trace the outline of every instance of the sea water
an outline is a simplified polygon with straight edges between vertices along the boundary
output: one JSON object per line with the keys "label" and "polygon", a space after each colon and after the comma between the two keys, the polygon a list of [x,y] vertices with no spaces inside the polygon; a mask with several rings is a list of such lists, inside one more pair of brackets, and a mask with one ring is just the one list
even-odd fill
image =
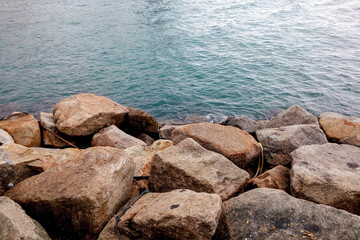
{"label": "sea water", "polygon": [[142,109],[161,119],[181,119],[188,115],[219,116],[245,114],[256,119],[267,118],[272,112],[298,104],[315,114],[327,111],[332,111],[360,117],[360,2],[356,0],[272,0],[66,0],[0,0],[0,118],[13,111],[24,111],[36,114],[40,111],[50,111],[54,104],[64,98],[80,92],[90,92],[107,97],[122,104]]}

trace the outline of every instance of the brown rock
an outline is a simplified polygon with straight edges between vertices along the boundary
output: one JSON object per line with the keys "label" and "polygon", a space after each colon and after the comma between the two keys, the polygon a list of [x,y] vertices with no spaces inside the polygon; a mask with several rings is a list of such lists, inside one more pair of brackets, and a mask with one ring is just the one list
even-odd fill
{"label": "brown rock", "polygon": [[221,211],[221,200],[218,194],[198,193],[184,189],[165,193],[148,193],[141,198],[122,216],[118,226],[119,226],[122,239],[180,239],[190,239],[194,240],[201,239],[211,239],[216,229]]}
{"label": "brown rock", "polygon": [[173,130],[177,127],[185,126],[183,125],[164,125],[164,126],[160,128],[159,135],[160,138],[162,139],[166,139],[170,140],[172,139],[171,136]]}
{"label": "brown rock", "polygon": [[289,169],[283,166],[280,165],[263,173],[254,179],[251,180],[248,184],[247,188],[251,189],[254,188],[271,188],[278,189],[282,190],[286,192],[290,192],[290,182],[289,177],[290,177],[289,173]]}
{"label": "brown rock", "polygon": [[241,191],[245,186],[250,177],[247,172],[239,168],[229,160],[220,154],[207,150],[201,146],[191,138],[187,138],[178,144],[161,151],[157,152],[154,156],[151,168],[151,176],[150,180],[151,188],[156,192],[165,192],[184,188],[199,192],[218,193],[223,201],[228,199]]}
{"label": "brown rock", "polygon": [[231,126],[239,128],[244,131],[251,134],[256,132],[259,128],[260,130],[260,126],[257,122],[245,115],[240,115],[233,117],[229,117],[227,120],[220,124],[227,126]]}
{"label": "brown rock", "polygon": [[360,147],[360,118],[350,117],[342,115],[337,113],[328,112],[319,114],[319,121],[322,128],[329,139],[335,142],[341,143],[348,144]]}
{"label": "brown rock", "polygon": [[145,145],[149,145],[148,146],[152,144],[155,140],[153,138],[146,134],[142,133],[143,134],[140,134],[137,138],[141,140],[147,144]]}
{"label": "brown rock", "polygon": [[125,131],[134,136],[137,136],[142,133],[145,133],[156,139],[158,139],[159,127],[159,125],[155,118],[150,114],[137,108],[127,107],[129,111],[127,119],[126,119],[121,128],[123,128]]}
{"label": "brown rock", "polygon": [[39,147],[41,144],[41,136],[39,124],[36,120],[33,115],[25,113],[15,112],[10,115],[6,118],[0,122],[0,128],[4,130],[10,134],[16,143],[28,147]]}
{"label": "brown rock", "polygon": [[127,134],[118,128],[114,125],[111,126],[103,129],[94,135],[91,144],[91,146],[107,146],[121,149],[125,149],[136,145],[145,146],[146,146],[146,143],[128,134]]}
{"label": "brown rock", "polygon": [[251,135],[237,128],[230,126],[223,126],[218,124],[206,123],[200,123],[196,124],[192,124],[177,128],[172,133],[172,139],[175,145],[186,138],[191,138],[193,139],[205,148],[209,150],[214,151],[223,155],[229,159],[241,168],[245,168],[257,159],[261,150],[260,146]]}
{"label": "brown rock", "polygon": [[94,239],[103,227],[107,221],[129,197],[131,188],[134,170],[134,164],[129,155],[122,150],[109,147],[94,147],[81,151],[73,161],[69,161],[38,175],[21,182],[13,188],[6,192],[6,195],[20,204],[30,216],[37,220],[45,227],[52,238],[63,239]]}
{"label": "brown rock", "polygon": [[32,150],[34,150],[39,154],[45,158],[51,158],[55,160],[56,165],[62,164],[72,160],[75,159],[76,155],[80,152],[80,150],[73,148],[58,149],[52,148],[43,148],[33,147]]}
{"label": "brown rock", "polygon": [[82,93],[70,97],[61,101],[54,106],[54,120],[56,123],[56,127],[63,133],[72,136],[86,136],[97,132],[104,127],[106,127],[115,124],[121,124],[124,120],[128,112],[128,110],[123,106],[105,97],[96,95],[89,93]]}

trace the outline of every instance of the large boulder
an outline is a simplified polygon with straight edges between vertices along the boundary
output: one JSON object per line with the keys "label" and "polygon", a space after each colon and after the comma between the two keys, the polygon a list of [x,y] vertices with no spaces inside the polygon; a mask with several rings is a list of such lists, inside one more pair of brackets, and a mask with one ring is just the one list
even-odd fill
{"label": "large boulder", "polygon": [[187,138],[178,144],[174,146],[158,152],[154,156],[151,168],[150,177],[150,186],[156,192],[165,192],[184,188],[199,192],[217,193],[221,196],[222,200],[226,200],[243,190],[250,177],[246,171],[239,168],[233,163],[222,155],[205,149],[191,138]]}
{"label": "large boulder", "polygon": [[107,221],[129,198],[135,166],[129,155],[122,150],[109,147],[94,147],[81,151],[74,159],[49,170],[43,173],[24,180],[13,188],[8,191],[4,194],[20,204],[30,216],[37,220],[45,227],[52,238],[59,239],[94,239],[103,227]]}
{"label": "large boulder", "polygon": [[14,141],[10,134],[4,130],[2,129],[0,129],[0,145],[7,143],[14,143]]}
{"label": "large boulder", "polygon": [[198,193],[184,189],[165,193],[148,193],[138,200],[120,219],[118,226],[120,231],[121,239],[129,240],[132,239],[172,239],[176,240],[191,239],[196,240],[211,239],[216,229],[221,211],[221,199],[218,194]]}
{"label": "large boulder", "polygon": [[130,111],[129,112],[126,119],[122,125],[122,127],[125,131],[134,136],[137,136],[142,133],[145,133],[154,138],[157,139],[159,138],[159,125],[155,118],[150,114],[142,110],[136,108],[128,107],[126,108]]}
{"label": "large boulder", "polygon": [[54,106],[53,115],[54,113],[54,120],[58,129],[63,133],[72,136],[85,136],[93,134],[105,127],[115,124],[121,124],[124,120],[128,113],[128,109],[125,107],[105,97],[96,95],[89,93],[84,93],[80,94],[74,95],[61,101]]}
{"label": "large boulder", "polygon": [[125,149],[134,146],[138,145],[142,146],[146,146],[145,142],[130,135],[124,132],[118,128],[114,125],[108,127],[101,130],[93,136],[91,144],[91,146],[107,146],[121,149]]}
{"label": "large boulder", "polygon": [[348,144],[360,147],[360,118],[350,117],[342,115],[337,113],[328,112],[319,114],[319,122],[321,126],[328,138],[332,141],[340,143]]}
{"label": "large boulder", "polygon": [[47,233],[40,224],[36,221],[30,218],[21,207],[20,205],[13,201],[8,197],[0,196],[0,221],[1,225],[0,230],[0,239],[7,240],[18,240],[22,239],[27,240],[51,240]]}
{"label": "large boulder", "polygon": [[335,208],[295,198],[280,190],[267,188],[258,188],[242,194],[223,203],[221,217],[215,239],[225,239],[229,240],[246,239],[265,239],[269,240],[288,239],[332,239],[355,240],[360,236],[360,217]]}
{"label": "large boulder", "polygon": [[310,145],[300,147],[291,154],[292,158],[292,166],[290,172],[292,194],[297,197],[342,209],[360,215],[360,209],[360,148],[349,145],[340,145],[333,143],[329,143],[321,145]]}
{"label": "large boulder", "polygon": [[171,136],[172,132],[176,127],[180,127],[184,125],[179,125],[167,124],[163,125],[165,126],[160,127],[159,133],[159,137],[162,139],[166,139],[170,140],[172,139]]}
{"label": "large boulder", "polygon": [[15,112],[10,115],[0,122],[0,128],[4,130],[10,134],[13,139],[15,143],[20,144],[27,147],[39,147],[41,144],[41,138],[40,127],[37,121],[33,115],[19,112]]}
{"label": "large boulder", "polygon": [[57,166],[58,165],[74,159],[76,156],[81,150],[79,150],[75,148],[63,148],[65,149],[49,148],[33,147],[30,149],[34,150],[39,154],[45,158],[53,158]]}
{"label": "large boulder", "polygon": [[1,195],[16,184],[24,180],[25,179],[49,169],[55,165],[54,160],[50,157],[45,157],[41,155],[37,152],[21,145],[13,143],[8,143],[0,146],[0,195]]}
{"label": "large boulder", "polygon": [[319,144],[328,143],[327,139],[324,133],[318,125],[294,125],[290,126],[276,128],[270,128],[259,130],[255,133],[259,142],[263,145],[264,152],[264,156],[267,163],[272,166],[283,165],[289,164],[291,162],[291,158],[290,153],[299,147],[304,145]]}
{"label": "large boulder", "polygon": [[258,157],[261,150],[260,146],[251,135],[237,128],[230,126],[223,126],[218,124],[208,123],[199,123],[197,124],[192,124],[179,127],[173,130],[172,135],[172,139],[175,145],[186,138],[191,138],[193,139],[205,148],[209,150],[214,151],[223,155],[229,159],[241,168],[245,168],[255,161]]}
{"label": "large boulder", "polygon": [[227,126],[231,126],[239,128],[244,131],[251,134],[256,132],[259,128],[260,130],[260,126],[257,122],[245,115],[240,115],[233,117],[229,117],[222,123],[220,124]]}
{"label": "large boulder", "polygon": [[276,128],[284,126],[294,125],[309,124],[314,124],[318,125],[319,124],[316,117],[301,107],[297,105],[295,105],[291,107],[280,113],[273,118],[266,124],[266,128]]}

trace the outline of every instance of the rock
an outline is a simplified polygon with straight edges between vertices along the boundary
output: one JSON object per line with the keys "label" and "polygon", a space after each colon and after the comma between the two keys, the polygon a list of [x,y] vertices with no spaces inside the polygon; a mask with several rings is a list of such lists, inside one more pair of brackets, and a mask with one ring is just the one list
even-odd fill
{"label": "rock", "polygon": [[41,144],[41,137],[40,128],[38,123],[34,116],[26,113],[14,112],[6,118],[0,122],[0,128],[4,130],[10,134],[13,139],[15,143],[20,144],[27,147],[39,147]]}
{"label": "rock", "polygon": [[174,146],[158,152],[154,156],[151,168],[150,177],[150,187],[156,192],[165,192],[184,188],[199,192],[215,193],[219,194],[223,201],[230,198],[241,191],[245,186],[250,177],[247,172],[239,168],[229,160],[220,154],[207,150],[201,146],[191,138],[187,138],[178,144]]}
{"label": "rock", "polygon": [[0,145],[7,143],[14,143],[14,141],[10,134],[4,130],[0,129]]}
{"label": "rock", "polygon": [[85,136],[93,134],[105,127],[115,124],[121,124],[124,120],[128,113],[127,108],[105,97],[96,95],[89,93],[83,93],[81,94],[74,95],[61,101],[54,106],[54,120],[58,129],[63,133],[72,136]]}
{"label": "rock", "polygon": [[348,144],[360,147],[360,118],[350,117],[342,115],[337,113],[328,112],[319,114],[319,121],[321,126],[328,138],[332,141],[340,143]]}
{"label": "rock", "polygon": [[216,229],[221,211],[221,200],[218,194],[198,193],[184,189],[165,193],[148,193],[138,200],[122,217],[118,225],[122,239],[172,239],[176,240],[189,239],[195,240],[200,239],[211,239]]}
{"label": "rock", "polygon": [[290,172],[291,186],[292,194],[297,197],[342,209],[360,215],[360,209],[360,148],[349,145],[340,145],[333,143],[328,143],[321,145],[310,145],[300,147],[291,154],[292,158],[292,166]]}
{"label": "rock", "polygon": [[160,138],[162,139],[166,139],[170,140],[172,139],[171,136],[173,130],[178,127],[185,126],[183,125],[164,125],[164,126],[160,128],[159,135]]}
{"label": "rock", "polygon": [[47,233],[39,223],[29,217],[21,207],[21,206],[16,203],[7,197],[1,196],[0,199],[0,221],[1,225],[0,232],[0,239],[7,240],[13,239],[16,240],[24,239],[25,240],[51,240]]}
{"label": "rock", "polygon": [[304,145],[319,144],[328,143],[327,139],[324,133],[318,125],[294,125],[290,126],[276,128],[270,128],[259,130],[256,133],[258,141],[263,145],[264,151],[264,155],[266,162],[273,166],[290,164],[291,158],[290,153],[299,147]]}
{"label": "rock", "polygon": [[223,126],[218,124],[206,123],[200,123],[196,124],[192,124],[179,127],[172,131],[172,139],[175,145],[186,138],[191,138],[207,149],[222,154],[233,162],[238,166],[243,169],[255,161],[256,161],[261,151],[260,146],[251,135],[237,128],[229,126]]}
{"label": "rock", "polygon": [[126,201],[129,197],[131,188],[135,165],[128,154],[122,150],[109,147],[94,147],[81,151],[74,160],[67,162],[38,175],[34,176],[23,181],[4,194],[20,204],[30,216],[37,220],[45,227],[52,238],[59,239],[95,239],[95,238],[108,220]]}
{"label": "rock", "polygon": [[278,189],[263,188],[259,188],[244,193],[223,203],[222,208],[222,213],[217,231],[213,239],[225,239],[229,240],[238,239],[266,239],[270,240],[285,239],[332,239],[355,240],[360,236],[360,217],[332,207],[316,204],[308,201],[295,198]]}
{"label": "rock", "polygon": [[267,123],[268,125],[269,120],[261,120],[257,121],[257,122],[259,126],[259,129],[258,130],[266,128]]}
{"label": "rock", "polygon": [[145,133],[150,136],[156,139],[158,139],[159,127],[159,125],[155,118],[150,114],[137,108],[127,107],[129,111],[127,119],[124,122],[121,128],[122,128],[128,133],[134,136],[137,136],[142,133]]}
{"label": "rock", "polygon": [[128,134],[127,134],[118,128],[114,125],[111,126],[103,129],[94,135],[91,144],[91,146],[107,146],[121,149],[125,149],[136,145],[145,146],[146,146],[146,143]]}
{"label": "rock", "polygon": [[151,137],[149,135],[142,133],[144,134],[140,134],[137,138],[141,140],[147,144],[145,145],[149,145],[148,146],[152,144],[155,140]]}
{"label": "rock", "polygon": [[239,115],[235,117],[229,117],[226,121],[222,123],[222,125],[229,126],[231,126],[239,128],[244,131],[251,134],[251,133],[255,133],[260,127],[258,123],[250,118],[244,115]]}
{"label": "rock", "polygon": [[37,152],[21,145],[13,143],[8,143],[0,146],[0,196],[2,194],[13,186],[27,178],[49,169],[55,165],[54,161],[51,157],[46,158],[42,156]]}
{"label": "rock", "polygon": [[311,114],[301,107],[297,105],[295,105],[291,107],[280,113],[273,118],[266,124],[266,128],[276,128],[284,126],[296,125],[307,124],[313,124],[317,125],[319,124],[316,117]]}
{"label": "rock", "polygon": [[48,157],[53,158],[56,164],[57,165],[65,163],[68,161],[75,159],[76,155],[80,152],[80,150],[73,148],[58,149],[50,148],[42,148],[34,147],[30,149],[37,151],[36,152],[45,158]]}
{"label": "rock", "polygon": [[290,177],[289,173],[289,169],[286,167],[280,165],[267,171],[263,173],[249,182],[246,188],[252,189],[255,188],[271,188],[278,189],[282,190],[286,192],[290,192],[290,182],[289,177]]}

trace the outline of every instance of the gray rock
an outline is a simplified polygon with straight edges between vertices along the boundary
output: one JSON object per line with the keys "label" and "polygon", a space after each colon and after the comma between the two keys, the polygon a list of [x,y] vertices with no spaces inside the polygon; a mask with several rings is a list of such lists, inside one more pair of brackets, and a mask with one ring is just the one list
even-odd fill
{"label": "gray rock", "polygon": [[0,142],[1,144],[10,143],[14,143],[14,141],[10,134],[4,130],[2,129],[0,129]]}
{"label": "gray rock", "polygon": [[255,133],[259,128],[260,130],[260,126],[257,122],[250,118],[244,115],[237,115],[239,116],[229,118],[221,125],[231,126],[239,128],[244,131],[248,133]]}
{"label": "gray rock", "polygon": [[266,124],[266,128],[276,128],[284,126],[294,125],[307,124],[314,124],[318,125],[319,124],[316,117],[311,114],[301,107],[297,105],[295,105],[291,107],[282,112],[273,118]]}
{"label": "gray rock", "polygon": [[269,120],[261,120],[257,121],[257,122],[259,126],[259,130],[262,129],[266,128],[267,123],[268,125]]}
{"label": "gray rock", "polygon": [[188,138],[176,145],[161,151],[157,152],[154,156],[151,168],[150,186],[156,192],[165,192],[184,188],[199,192],[217,193],[221,196],[222,200],[226,200],[238,193],[244,188],[250,177],[247,172],[239,168],[229,160],[220,154],[205,149],[192,139]]}
{"label": "gray rock", "polygon": [[310,145],[300,147],[291,154],[292,158],[292,166],[290,174],[292,194],[297,197],[305,199],[318,203],[324,204],[345,210],[360,215],[360,148],[349,145],[340,145],[333,143],[328,143],[321,145]]}
{"label": "gray rock", "polygon": [[125,149],[136,145],[146,146],[146,143],[124,132],[115,126],[113,125],[111,126],[103,129],[94,135],[91,144],[91,146],[108,146],[121,149]]}
{"label": "gray rock", "polygon": [[221,199],[218,194],[198,193],[184,189],[165,193],[148,193],[139,200],[121,217],[121,221],[118,224],[122,238],[126,240],[135,239],[172,239],[176,240],[191,239],[196,240],[211,239],[215,232],[221,211]]}
{"label": "gray rock", "polygon": [[322,128],[329,139],[335,142],[341,143],[348,144],[360,147],[360,118],[350,117],[342,115],[337,113],[328,112],[319,114],[319,122]]}
{"label": "gray rock", "polygon": [[291,158],[290,153],[299,147],[304,145],[319,144],[328,143],[327,139],[324,133],[318,125],[294,125],[290,126],[276,128],[270,128],[259,130],[256,133],[258,141],[263,145],[264,151],[264,155],[265,159],[271,166],[284,165],[291,163]]}
{"label": "gray rock", "polygon": [[225,239],[229,240],[236,239],[264,239],[268,240],[287,239],[313,239],[326,240],[331,239],[356,240],[360,235],[360,217],[338,209],[323,205],[295,198],[280,190],[267,188],[258,188],[242,194],[223,203],[221,217],[215,239]]}
{"label": "gray rock", "polygon": [[171,140],[172,139],[171,136],[173,130],[178,127],[185,126],[183,125],[166,125],[168,124],[164,125],[164,126],[160,128],[159,135],[160,138],[163,139]]}
{"label": "gray rock", "polygon": [[1,225],[0,230],[0,239],[7,240],[21,240],[19,239],[28,240],[51,240],[47,233],[40,224],[36,221],[30,218],[21,207],[21,206],[7,197],[1,196],[0,199],[0,221]]}

